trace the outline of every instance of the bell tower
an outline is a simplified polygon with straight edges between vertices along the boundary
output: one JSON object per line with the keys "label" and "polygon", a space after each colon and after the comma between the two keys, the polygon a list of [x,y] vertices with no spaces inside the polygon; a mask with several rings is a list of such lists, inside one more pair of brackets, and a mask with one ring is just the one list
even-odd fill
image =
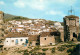
{"label": "bell tower", "polygon": [[72,9],[72,7],[70,11],[69,9],[69,15],[64,17],[63,19],[64,21],[64,40],[67,41],[77,40],[79,32],[79,17],[74,15],[74,13]]}

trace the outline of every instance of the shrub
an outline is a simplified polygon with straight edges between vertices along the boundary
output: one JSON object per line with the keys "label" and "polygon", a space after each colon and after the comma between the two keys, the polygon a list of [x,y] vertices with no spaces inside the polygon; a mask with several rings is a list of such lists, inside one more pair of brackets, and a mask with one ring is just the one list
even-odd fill
{"label": "shrub", "polygon": [[38,50],[42,49],[38,46],[34,48],[34,50]]}
{"label": "shrub", "polygon": [[69,49],[66,51],[70,54],[68,55],[80,55],[80,44],[77,45],[71,49]]}
{"label": "shrub", "polygon": [[55,48],[52,48],[51,51],[53,53],[55,53]]}
{"label": "shrub", "polygon": [[67,53],[69,53],[73,51],[74,50],[70,48],[70,49],[67,50]]}
{"label": "shrub", "polygon": [[27,50],[21,50],[17,52],[20,53],[22,53],[20,52],[26,53],[29,51]]}
{"label": "shrub", "polygon": [[48,50],[48,48],[44,48],[41,50],[46,51]]}
{"label": "shrub", "polygon": [[29,55],[29,53],[25,53],[22,55]]}
{"label": "shrub", "polygon": [[47,55],[45,53],[35,52],[33,53],[30,54],[32,55]]}
{"label": "shrub", "polygon": [[28,50],[24,50],[24,54],[26,52],[28,52]]}
{"label": "shrub", "polygon": [[62,47],[67,47],[68,48],[73,46],[77,46],[75,45],[62,45]]}
{"label": "shrub", "polygon": [[58,47],[58,51],[64,51],[65,49],[65,47]]}
{"label": "shrub", "polygon": [[74,44],[73,41],[67,41],[66,43],[70,44]]}

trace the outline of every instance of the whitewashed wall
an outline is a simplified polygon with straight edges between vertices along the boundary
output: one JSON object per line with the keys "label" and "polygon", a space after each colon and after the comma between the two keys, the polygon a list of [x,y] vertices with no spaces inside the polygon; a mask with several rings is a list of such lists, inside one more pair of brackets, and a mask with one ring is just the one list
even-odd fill
{"label": "whitewashed wall", "polygon": [[[26,39],[28,40],[28,37],[12,37],[10,38],[6,38],[4,42],[4,46],[7,47],[15,46],[20,45],[23,45],[21,44],[25,43]],[[18,44],[16,45],[16,39],[18,39]],[[22,38],[23,41],[21,41]],[[11,41],[14,40],[14,42]]]}

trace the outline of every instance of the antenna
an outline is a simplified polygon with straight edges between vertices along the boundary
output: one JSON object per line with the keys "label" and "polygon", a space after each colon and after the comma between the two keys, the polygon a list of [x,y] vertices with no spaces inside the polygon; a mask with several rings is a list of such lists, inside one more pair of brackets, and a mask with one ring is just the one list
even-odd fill
{"label": "antenna", "polygon": [[75,15],[75,11],[73,9],[71,5],[71,10],[68,10],[68,15]]}

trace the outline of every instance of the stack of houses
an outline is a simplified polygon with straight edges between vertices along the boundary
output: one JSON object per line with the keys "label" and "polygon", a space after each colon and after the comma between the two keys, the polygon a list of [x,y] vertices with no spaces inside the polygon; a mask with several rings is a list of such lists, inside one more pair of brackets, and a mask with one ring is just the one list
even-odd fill
{"label": "stack of houses", "polygon": [[[34,46],[38,45],[43,46],[54,45],[58,42],[59,42],[63,41],[63,43],[65,39],[64,34],[65,31],[65,35],[66,34],[68,30],[64,29],[64,28],[61,24],[60,22],[56,22],[52,25],[46,24],[46,22],[50,22],[48,20],[38,19],[31,19],[33,20],[29,19],[31,20],[23,20],[19,21],[13,20],[9,21],[6,23],[5,24],[6,28],[5,31],[8,31],[8,35],[7,33],[4,37],[5,38],[4,43],[4,47],[20,46]],[[71,25],[71,21],[70,20],[70,25],[67,24],[67,23],[63,22],[67,25],[69,25],[67,27],[65,25],[65,28],[70,28],[68,27],[69,26]],[[67,22],[68,18],[69,17],[65,18],[64,17],[64,21],[66,21]],[[0,17],[3,18],[3,13],[0,13],[1,14]],[[76,16],[74,19],[70,19],[73,20],[74,23]],[[78,20],[75,21],[78,23]],[[78,28],[78,24],[76,24],[77,26]]]}

